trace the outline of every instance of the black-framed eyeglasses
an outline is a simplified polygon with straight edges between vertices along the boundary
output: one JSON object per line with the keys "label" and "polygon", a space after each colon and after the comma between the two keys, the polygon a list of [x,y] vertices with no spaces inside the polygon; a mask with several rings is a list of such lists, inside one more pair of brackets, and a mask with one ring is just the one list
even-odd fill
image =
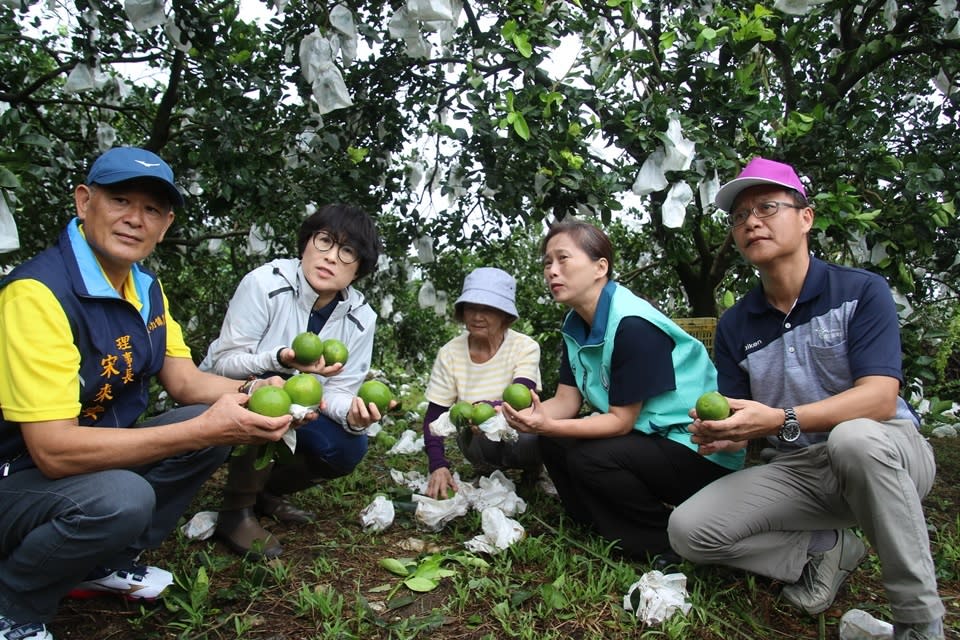
{"label": "black-framed eyeglasses", "polygon": [[778,201],[765,201],[751,208],[740,208],[728,214],[727,219],[728,224],[732,227],[736,227],[744,224],[752,213],[759,219],[767,218],[777,214],[781,207],[786,207],[800,209],[804,207],[791,203]]}
{"label": "black-framed eyeglasses", "polygon": [[337,255],[340,261],[346,264],[351,264],[358,261],[360,257],[358,250],[351,245],[339,243],[333,236],[328,233],[323,231],[319,231],[314,234],[312,240],[314,246],[319,252],[324,253],[329,252],[336,244],[338,247]]}

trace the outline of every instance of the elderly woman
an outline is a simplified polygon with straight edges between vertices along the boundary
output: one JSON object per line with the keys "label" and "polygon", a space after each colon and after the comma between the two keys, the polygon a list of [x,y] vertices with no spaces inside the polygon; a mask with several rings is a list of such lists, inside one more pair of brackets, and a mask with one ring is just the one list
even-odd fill
{"label": "elderly woman", "polygon": [[[442,346],[434,363],[425,396],[429,403],[424,420],[425,448],[428,456],[430,473],[427,495],[434,498],[445,495],[448,489],[458,490],[445,455],[443,438],[431,433],[429,425],[458,401],[499,405],[504,388],[517,381],[534,390],[540,386],[539,345],[529,337],[509,328],[518,317],[515,302],[516,283],[511,275],[498,268],[477,268],[465,278],[462,293],[455,303],[455,319],[465,325],[466,331]],[[538,473],[541,465],[535,437],[523,433],[517,442],[492,442],[481,433],[461,432],[457,440],[465,457],[480,470],[492,468],[518,468],[533,474]]]}
{"label": "elderly woman", "polygon": [[[508,424],[525,433],[539,434],[540,454],[569,516],[617,544],[622,553],[640,559],[655,558],[659,567],[679,560],[670,548],[666,529],[671,505],[677,505],[705,485],[743,466],[743,450],[720,451],[702,456],[687,429],[691,421],[688,413],[701,393],[717,388],[716,371],[704,346],[647,302],[612,280],[613,249],[608,237],[595,226],[579,221],[565,221],[552,226],[541,245],[545,280],[555,300],[570,309],[561,328],[564,345],[557,395],[542,402],[535,395],[532,407],[520,413],[503,404]],[[594,409],[590,416],[579,418],[584,400]]]}

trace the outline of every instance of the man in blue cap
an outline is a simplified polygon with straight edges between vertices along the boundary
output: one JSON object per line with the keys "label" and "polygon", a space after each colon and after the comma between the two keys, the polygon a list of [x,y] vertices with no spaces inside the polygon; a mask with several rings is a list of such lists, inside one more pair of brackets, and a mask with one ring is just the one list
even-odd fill
{"label": "man in blue cap", "polygon": [[[76,214],[54,245],[16,268],[0,282],[0,627],[0,639],[51,640],[47,626],[63,597],[113,593],[133,599],[155,599],[173,580],[168,571],[138,563],[140,552],[161,545],[202,484],[227,457],[230,445],[278,441],[290,424],[290,417],[266,418],[243,407],[253,384],[198,371],[156,276],[140,265],[162,239],[174,220],[173,207],[184,205],[170,166],[153,153],[137,148],[113,148],[98,158],[74,193]],[[150,382],[155,378],[182,407],[138,424],[147,407]]]}
{"label": "man in blue cap", "polygon": [[752,466],[719,479],[692,496],[672,513],[668,529],[671,545],[684,559],[736,567],[786,582],[780,597],[811,616],[829,609],[841,585],[866,554],[866,546],[852,528],[859,527],[878,555],[892,616],[895,640],[942,640],[944,607],[940,598],[921,501],[931,489],[935,473],[933,451],[918,429],[918,418],[899,394],[902,381],[899,323],[890,288],[880,275],[821,261],[811,255],[807,238],[815,216],[800,179],[791,165],[757,157],[718,191],[716,206],[725,212],[738,250],[758,271],[760,284],[720,317],[715,343],[719,391],[729,398],[733,415],[723,420],[695,420],[690,428],[704,453],[721,443],[766,437],[769,448],[762,451],[766,464]]}

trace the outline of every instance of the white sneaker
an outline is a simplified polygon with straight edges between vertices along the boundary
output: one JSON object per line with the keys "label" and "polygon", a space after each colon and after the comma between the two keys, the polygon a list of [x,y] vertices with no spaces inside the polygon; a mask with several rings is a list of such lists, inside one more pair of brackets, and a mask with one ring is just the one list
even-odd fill
{"label": "white sneaker", "polygon": [[167,587],[173,583],[173,575],[167,571],[156,567],[134,563],[128,570],[115,570],[104,568],[100,568],[79,584],[69,593],[67,597],[83,599],[106,594],[119,595],[131,600],[152,600],[157,598]]}
{"label": "white sneaker", "polygon": [[13,620],[4,616],[0,616],[0,640],[54,640],[54,637],[46,629],[45,624],[41,623],[17,623]]}

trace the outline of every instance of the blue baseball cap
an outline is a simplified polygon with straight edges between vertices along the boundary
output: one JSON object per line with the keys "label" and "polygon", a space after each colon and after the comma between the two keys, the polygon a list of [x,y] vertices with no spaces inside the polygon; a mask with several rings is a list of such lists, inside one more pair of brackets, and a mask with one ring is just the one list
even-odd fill
{"label": "blue baseball cap", "polygon": [[110,185],[130,180],[146,178],[160,182],[166,190],[173,205],[182,207],[185,203],[183,196],[174,182],[174,175],[170,166],[155,154],[144,149],[133,147],[116,147],[107,151],[95,160],[87,176],[86,184]]}

